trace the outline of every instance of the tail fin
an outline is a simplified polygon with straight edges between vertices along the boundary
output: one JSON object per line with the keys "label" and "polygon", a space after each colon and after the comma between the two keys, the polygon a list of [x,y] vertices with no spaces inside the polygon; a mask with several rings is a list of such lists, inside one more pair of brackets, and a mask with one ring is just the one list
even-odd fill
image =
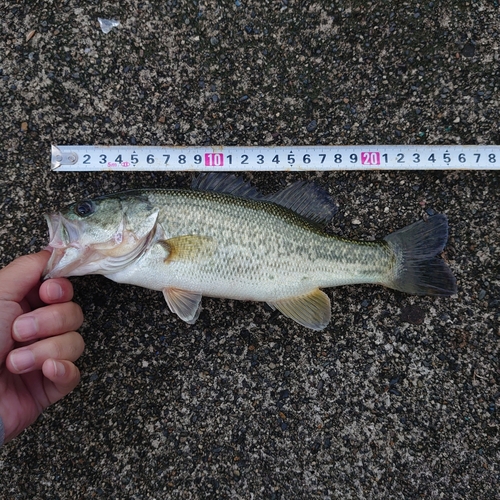
{"label": "tail fin", "polygon": [[427,221],[420,221],[406,227],[384,238],[394,252],[396,259],[393,277],[385,285],[391,288],[411,294],[422,295],[449,296],[457,293],[456,281],[451,271],[445,262],[436,256],[442,251],[446,244],[448,237],[448,224],[446,216],[441,214],[430,217]]}

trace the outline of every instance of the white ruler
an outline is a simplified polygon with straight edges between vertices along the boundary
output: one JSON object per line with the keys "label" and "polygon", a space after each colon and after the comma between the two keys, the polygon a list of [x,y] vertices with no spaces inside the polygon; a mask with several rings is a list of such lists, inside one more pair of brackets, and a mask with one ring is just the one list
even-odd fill
{"label": "white ruler", "polygon": [[281,146],[277,147],[253,146],[218,146],[196,147],[172,146],[110,146],[89,145],[85,146],[52,146],[51,169],[57,171],[193,171],[293,171],[368,170],[444,170],[453,169],[476,170],[500,170],[500,146],[466,146],[456,145],[442,146],[382,145],[350,146]]}

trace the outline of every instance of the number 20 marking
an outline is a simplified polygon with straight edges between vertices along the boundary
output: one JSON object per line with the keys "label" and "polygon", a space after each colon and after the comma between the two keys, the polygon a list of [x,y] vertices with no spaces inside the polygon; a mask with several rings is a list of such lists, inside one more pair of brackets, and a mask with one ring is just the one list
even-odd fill
{"label": "number 20 marking", "polygon": [[380,165],[380,153],[378,152],[361,152],[361,164],[364,165]]}

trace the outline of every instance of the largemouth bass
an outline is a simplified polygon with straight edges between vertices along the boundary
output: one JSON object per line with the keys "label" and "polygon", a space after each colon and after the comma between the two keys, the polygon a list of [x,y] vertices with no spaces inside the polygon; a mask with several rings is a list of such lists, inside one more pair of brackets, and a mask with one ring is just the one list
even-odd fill
{"label": "largemouth bass", "polygon": [[426,221],[419,221],[378,241],[353,241],[325,233],[322,227],[332,219],[337,208],[326,192],[312,184],[298,182],[273,195],[264,196],[240,178],[226,174],[208,174],[194,178],[191,190],[156,189],[128,191],[74,203],[58,213],[45,216],[49,225],[51,257],[44,272],[46,278],[101,274],[115,281],[162,291],[170,310],[189,323],[194,323],[199,315],[202,296],[266,302],[303,326],[316,330],[324,329],[331,318],[330,300],[321,288],[350,284],[375,283],[411,294],[448,296],[456,293],[456,282],[446,263],[437,256],[444,248],[449,233],[446,215],[434,215]]}

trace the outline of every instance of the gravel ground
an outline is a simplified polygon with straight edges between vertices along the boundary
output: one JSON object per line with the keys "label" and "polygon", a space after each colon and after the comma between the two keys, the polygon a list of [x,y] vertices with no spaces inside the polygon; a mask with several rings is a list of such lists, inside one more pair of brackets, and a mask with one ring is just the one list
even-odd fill
{"label": "gravel ground", "polygon": [[[451,235],[444,254],[457,278],[459,294],[449,299],[413,297],[372,285],[331,289],[333,322],[322,333],[309,332],[261,304],[204,298],[200,321],[190,327],[168,312],[161,294],[92,276],[72,279],[86,319],[81,331],[88,347],[79,361],[83,381],[71,395],[45,412],[37,423],[0,451],[1,498],[264,498],[275,499],[302,498],[500,498],[499,367],[499,229],[500,185],[498,172],[375,172],[263,173],[246,175],[262,192],[272,192],[297,179],[312,179],[329,191],[339,204],[339,213],[328,230],[347,237],[374,239],[434,212],[448,214]],[[188,173],[52,173],[49,167],[50,144],[290,145],[295,144],[500,144],[500,18],[497,0],[443,1],[219,1],[175,0],[114,3],[70,0],[0,3],[0,142],[1,188],[0,263],[45,246],[48,235],[42,214],[73,200],[128,188],[190,185]],[[119,18],[121,26],[103,35],[96,17]]]}

